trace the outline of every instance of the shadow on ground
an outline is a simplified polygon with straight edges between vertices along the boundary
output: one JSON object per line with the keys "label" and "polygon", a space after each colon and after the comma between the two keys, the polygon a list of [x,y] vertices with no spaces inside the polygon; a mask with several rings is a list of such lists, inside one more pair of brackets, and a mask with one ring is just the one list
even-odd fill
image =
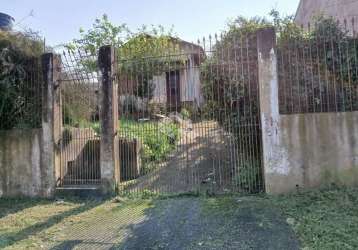
{"label": "shadow on ground", "polygon": [[35,206],[49,204],[51,201],[36,199],[35,198],[30,200],[28,199],[24,199],[18,198],[20,199],[10,198],[3,198],[1,199],[0,200],[0,219],[8,215],[17,213],[21,211]]}
{"label": "shadow on ground", "polygon": [[[85,249],[184,249],[299,249],[299,243],[292,230],[283,217],[276,211],[268,200],[259,196],[247,197],[230,196],[208,197],[184,196],[164,199],[118,199],[103,201],[81,202],[63,212],[59,212],[48,217],[44,214],[45,219],[16,231],[0,232],[0,248],[20,249],[29,248],[35,243],[43,249],[60,250]],[[41,207],[44,213],[50,209],[55,209],[56,205],[52,204]]]}
{"label": "shadow on ground", "polygon": [[233,149],[236,143],[235,138],[223,130],[217,122],[207,121],[193,124],[192,130],[182,129],[182,137],[176,146],[176,150],[169,156],[166,162],[158,163],[155,170],[141,177],[134,182],[125,186],[123,191],[131,193],[140,192],[144,190],[149,190],[153,192],[168,193],[185,193],[200,190],[204,191],[209,189],[218,192],[222,192],[225,190],[232,190],[234,187],[233,182],[237,166],[235,164],[237,156],[233,153]]}
{"label": "shadow on ground", "polygon": [[257,199],[245,198],[222,197],[224,198],[186,198],[162,200],[156,201],[153,207],[145,211],[145,219],[131,228],[127,238],[122,242],[109,249],[276,249],[299,249],[299,244],[292,230],[282,217],[279,216],[274,209],[266,207],[265,202]]}
{"label": "shadow on ground", "polygon": [[[28,226],[18,231],[6,233],[2,233],[0,236],[0,248],[4,248],[9,247],[15,245],[21,241],[28,239],[52,227],[62,223],[65,219],[74,216],[79,215],[98,206],[104,202],[100,200],[94,200],[92,201],[78,201],[78,206],[63,212],[53,215],[49,217],[44,221],[38,222]],[[32,206],[34,210],[36,206],[53,206],[55,201],[51,200],[38,200],[14,200],[14,203],[10,203],[14,208],[7,214],[14,214],[28,208],[32,208]],[[70,247],[65,249],[71,249]],[[6,202],[3,200],[4,204]]]}

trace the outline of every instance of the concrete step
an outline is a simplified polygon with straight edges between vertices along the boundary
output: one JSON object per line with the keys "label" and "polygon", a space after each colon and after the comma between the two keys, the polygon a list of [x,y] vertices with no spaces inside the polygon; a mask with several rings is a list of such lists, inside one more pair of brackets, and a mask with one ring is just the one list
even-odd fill
{"label": "concrete step", "polygon": [[105,196],[102,191],[100,186],[98,185],[72,185],[70,186],[57,187],[56,190],[56,197],[60,198],[63,197],[67,197],[69,196],[83,199],[92,198],[104,198]]}

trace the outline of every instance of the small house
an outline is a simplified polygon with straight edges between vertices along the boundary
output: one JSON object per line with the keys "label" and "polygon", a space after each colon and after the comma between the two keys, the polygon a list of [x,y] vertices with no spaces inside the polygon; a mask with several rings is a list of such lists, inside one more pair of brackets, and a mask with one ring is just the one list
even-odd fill
{"label": "small house", "polygon": [[[138,62],[142,62],[146,66],[136,66],[136,73],[120,73],[119,84],[120,109],[125,109],[129,102],[137,111],[145,109],[150,105],[158,105],[166,108],[166,110],[180,110],[183,106],[192,105],[199,108],[203,102],[200,78],[200,65],[204,58],[205,53],[202,47],[192,43],[187,42],[177,38],[170,37],[170,41],[176,49],[176,51],[163,49],[159,54],[153,57],[134,59]],[[138,68],[146,68],[151,65],[151,72],[144,70],[138,74]],[[135,98],[135,105],[133,103]]]}

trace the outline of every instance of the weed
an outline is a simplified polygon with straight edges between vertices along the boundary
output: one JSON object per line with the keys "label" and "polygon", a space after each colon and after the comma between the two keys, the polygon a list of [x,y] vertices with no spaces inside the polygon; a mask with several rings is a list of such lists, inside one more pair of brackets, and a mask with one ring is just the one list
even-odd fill
{"label": "weed", "polygon": [[142,171],[146,173],[156,167],[157,163],[162,161],[166,159],[171,152],[175,149],[176,142],[178,141],[180,136],[179,127],[175,124],[171,122],[167,123],[153,122],[138,122],[131,120],[121,119],[120,121],[119,132],[120,136],[126,138],[136,138],[140,140],[142,144],[142,150],[141,155],[143,166]]}

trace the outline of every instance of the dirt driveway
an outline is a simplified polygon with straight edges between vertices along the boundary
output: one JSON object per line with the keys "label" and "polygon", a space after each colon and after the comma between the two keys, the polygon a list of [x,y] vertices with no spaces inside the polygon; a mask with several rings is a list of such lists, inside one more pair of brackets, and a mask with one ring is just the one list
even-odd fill
{"label": "dirt driveway", "polygon": [[[66,210],[69,204],[44,204],[36,208],[27,208],[26,217],[31,218],[33,212],[37,217],[46,215],[46,209],[56,209],[62,212],[64,216],[57,214],[40,223],[29,227],[12,234],[3,232],[6,228],[0,229],[0,245],[6,249],[56,249],[60,250],[79,249],[171,249],[175,250],[190,249],[299,249],[299,245],[290,226],[286,222],[286,218],[281,217],[274,209],[266,204],[264,199],[255,197],[249,198],[227,197],[215,198],[193,197],[178,198],[113,202],[109,201],[99,204],[93,203]],[[0,219],[0,224],[9,225],[14,222],[14,216],[6,223],[8,215]]]}
{"label": "dirt driveway", "polygon": [[148,190],[161,193],[182,193],[196,191],[203,191],[214,188],[216,192],[231,191],[234,178],[235,159],[234,148],[234,137],[228,133],[215,121],[204,121],[181,127],[181,138],[176,147],[176,150],[169,156],[167,161],[158,164],[157,169],[139,178],[132,183],[124,184],[124,190],[131,192],[140,192],[144,190]]}
{"label": "dirt driveway", "polygon": [[124,242],[113,249],[276,249],[299,249],[297,241],[288,225],[273,211],[269,209],[263,210],[259,210],[260,204],[247,200],[227,198],[221,199],[190,199],[186,198],[182,199],[161,201],[152,209],[148,211],[146,220],[134,226],[129,237]]}

